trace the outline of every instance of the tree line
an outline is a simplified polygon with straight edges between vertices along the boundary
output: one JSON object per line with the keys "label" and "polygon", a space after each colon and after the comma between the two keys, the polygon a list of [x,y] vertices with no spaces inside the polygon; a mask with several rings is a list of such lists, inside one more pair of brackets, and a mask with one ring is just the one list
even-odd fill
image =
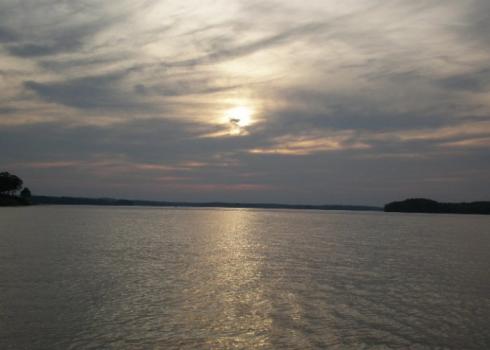
{"label": "tree line", "polygon": [[8,172],[0,172],[0,205],[26,205],[30,204],[31,200],[31,190],[27,187],[23,187],[23,180],[19,177],[15,175]]}
{"label": "tree line", "polygon": [[402,201],[394,202],[385,205],[384,210],[386,212],[395,212],[418,213],[436,213],[459,214],[490,214],[490,202],[488,201],[453,203],[445,203],[423,198],[413,198]]}

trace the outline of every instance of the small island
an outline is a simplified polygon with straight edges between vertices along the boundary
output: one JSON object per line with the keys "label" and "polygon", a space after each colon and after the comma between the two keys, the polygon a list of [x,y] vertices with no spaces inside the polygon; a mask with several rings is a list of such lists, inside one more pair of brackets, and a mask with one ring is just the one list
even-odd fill
{"label": "small island", "polygon": [[0,172],[0,206],[25,206],[31,204],[31,191],[26,187],[23,188],[23,181],[19,177],[8,172]]}
{"label": "small island", "polygon": [[436,213],[459,214],[490,214],[490,201],[469,202],[457,203],[442,203],[434,200],[422,198],[414,198],[412,199],[407,199],[403,201],[393,202],[385,205],[384,210],[386,212],[422,213]]}

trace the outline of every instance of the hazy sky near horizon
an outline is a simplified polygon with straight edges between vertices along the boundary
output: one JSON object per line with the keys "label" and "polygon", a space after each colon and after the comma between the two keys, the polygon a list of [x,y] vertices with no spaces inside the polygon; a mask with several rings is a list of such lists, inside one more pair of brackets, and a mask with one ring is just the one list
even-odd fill
{"label": "hazy sky near horizon", "polygon": [[0,0],[0,170],[19,174],[35,194],[101,196],[170,200],[364,204],[381,204],[392,200],[423,196],[445,201],[490,200],[490,0],[422,0],[266,1],[242,0],[188,1],[124,0],[116,1]]}

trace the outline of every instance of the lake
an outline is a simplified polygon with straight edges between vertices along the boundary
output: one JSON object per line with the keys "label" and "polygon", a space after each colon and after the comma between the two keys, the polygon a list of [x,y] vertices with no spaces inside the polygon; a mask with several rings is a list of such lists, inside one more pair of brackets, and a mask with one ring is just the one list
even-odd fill
{"label": "lake", "polygon": [[355,349],[490,349],[490,216],[410,214],[324,211],[148,208],[135,207],[40,206],[21,208],[0,208],[0,349]]}

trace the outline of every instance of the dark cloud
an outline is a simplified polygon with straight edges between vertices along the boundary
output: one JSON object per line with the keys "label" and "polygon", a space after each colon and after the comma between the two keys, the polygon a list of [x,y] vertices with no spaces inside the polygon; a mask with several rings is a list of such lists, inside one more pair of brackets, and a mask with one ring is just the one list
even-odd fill
{"label": "dark cloud", "polygon": [[467,42],[479,46],[488,47],[490,44],[490,38],[488,34],[490,31],[490,3],[486,0],[473,0],[467,3],[467,7],[464,8],[464,15],[461,21],[456,25],[452,27],[452,31],[463,38]]}
{"label": "dark cloud", "polygon": [[346,130],[391,131],[436,128],[456,124],[464,123],[464,120],[445,115],[423,115],[412,113],[390,113],[386,111],[379,111],[373,110],[365,111],[339,107],[324,113],[311,113],[300,110],[296,111],[295,110],[277,111],[275,115],[275,123],[271,124],[271,129],[280,130],[298,131],[308,129],[329,129]]}
{"label": "dark cloud", "polygon": [[0,107],[0,114],[9,114],[13,113],[17,111],[15,108],[11,107]]}
{"label": "dark cloud", "polygon": [[11,42],[17,39],[17,35],[13,32],[8,29],[1,26],[0,27],[0,43],[6,43]]}
{"label": "dark cloud", "polygon": [[[226,141],[200,138],[199,135],[216,131],[215,127],[204,124],[166,119],[154,118],[150,119],[133,120],[107,126],[74,126],[64,123],[42,123],[25,126],[13,126],[1,129],[1,147],[17,149],[16,154],[12,153],[10,160],[14,160],[18,157],[32,161],[37,160],[68,157],[72,159],[87,159],[96,154],[123,155],[133,160],[148,162],[165,160],[174,163],[184,159],[201,156],[205,154],[209,156],[220,150],[222,146],[226,144],[230,150],[236,149],[232,146],[233,140]],[[29,139],[30,143],[22,146],[22,140]]]}
{"label": "dark cloud", "polygon": [[138,84],[134,86],[134,90],[137,94],[144,95],[175,96],[201,95],[217,93],[241,88],[251,85],[249,84],[237,84],[221,85],[210,80],[206,79],[190,79],[174,81],[170,80],[164,84],[149,86],[144,85],[146,84]]}
{"label": "dark cloud", "polygon": [[16,44],[18,45],[13,45],[9,47],[9,52],[14,55],[22,57],[42,56],[68,50],[68,49],[76,47],[78,45],[71,45],[73,44],[65,45],[61,44],[57,45],[41,44]]}
{"label": "dark cloud", "polygon": [[[88,1],[82,1],[75,3],[60,3],[56,1],[39,2],[33,1],[20,1],[19,3],[0,5],[0,12],[5,5],[5,10],[0,16],[0,20],[11,22],[16,18],[21,18],[24,25],[17,27],[16,35],[12,36],[12,32],[6,32],[10,40],[6,47],[10,54],[25,58],[33,58],[75,52],[83,47],[97,34],[128,18],[129,13],[112,13],[101,6],[97,9],[106,13],[87,12],[87,9],[94,6]],[[85,12],[88,16],[80,16],[80,12]],[[2,36],[2,30],[0,30],[0,39]]]}
{"label": "dark cloud", "polygon": [[475,92],[482,92],[490,90],[490,69],[485,69],[479,71],[475,73],[462,74],[458,75],[454,75],[443,79],[438,82],[443,88],[450,89],[466,91]]}
{"label": "dark cloud", "polygon": [[[421,105],[407,110],[400,110],[396,108],[400,101],[390,99],[390,93],[386,93],[382,101],[374,101],[358,94],[349,95],[336,92],[326,93],[318,90],[297,88],[277,91],[271,98],[281,101],[287,101],[285,108],[275,108],[266,112],[269,119],[268,127],[277,132],[297,132],[303,130],[327,129],[348,130],[353,129],[361,131],[396,131],[435,128],[461,124],[473,120],[480,119],[466,113],[465,117],[456,116],[456,112],[464,112],[464,106],[449,102],[439,96],[432,97],[442,99],[432,101],[425,107]],[[443,111],[439,111],[433,106],[442,107]],[[448,109],[452,113],[447,113]]]}
{"label": "dark cloud", "polygon": [[96,57],[73,58],[67,59],[50,59],[46,58],[39,61],[39,65],[44,68],[50,71],[58,72],[62,73],[68,70],[73,70],[88,69],[102,65],[115,63],[124,62],[126,59],[122,53],[116,53],[118,54],[96,56]]}
{"label": "dark cloud", "polygon": [[23,83],[26,88],[35,92],[43,99],[47,101],[56,103],[71,107],[82,109],[109,109],[120,110],[130,108],[134,108],[139,105],[131,95],[119,89],[118,84],[122,76],[115,74],[105,75],[75,79],[66,81],[51,83],[43,83],[32,81],[27,81]]}
{"label": "dark cloud", "polygon": [[73,52],[83,47],[86,41],[104,28],[109,27],[111,23],[110,18],[106,22],[102,21],[98,21],[74,27],[62,28],[58,28],[59,32],[53,31],[48,38],[43,38],[34,42],[29,42],[32,40],[25,34],[23,40],[18,40],[19,42],[11,44],[7,46],[8,51],[13,55],[26,58],[33,57],[39,57],[58,54],[62,53]]}

